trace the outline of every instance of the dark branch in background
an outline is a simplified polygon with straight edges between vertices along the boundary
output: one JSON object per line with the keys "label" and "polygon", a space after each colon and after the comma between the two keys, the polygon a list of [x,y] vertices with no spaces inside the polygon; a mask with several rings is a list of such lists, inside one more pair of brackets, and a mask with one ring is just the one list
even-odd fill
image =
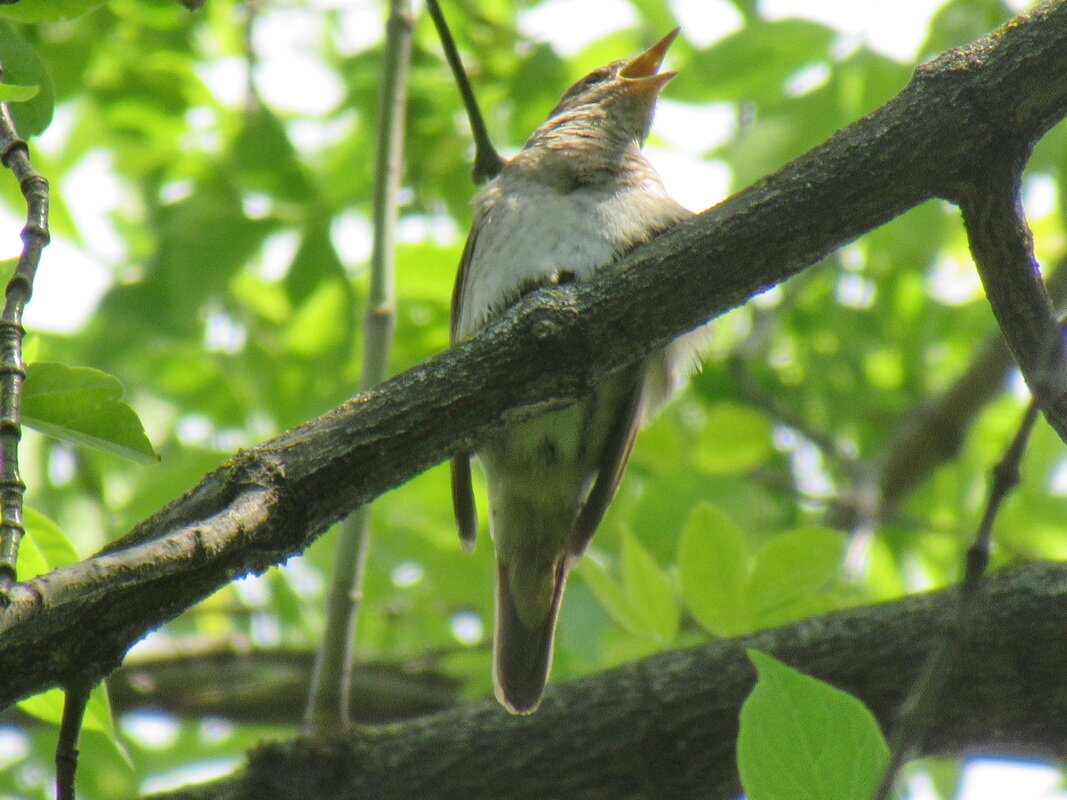
{"label": "dark branch in background", "polygon": [[[396,228],[403,157],[403,139],[407,97],[407,79],[414,22],[408,0],[392,0],[387,21],[379,94],[373,198],[373,244],[364,331],[360,389],[366,392],[388,376],[388,361],[396,318],[395,291]],[[364,505],[339,527],[327,598],[325,626],[307,707],[306,722],[307,731],[322,735],[335,734],[347,728],[354,660],[354,642],[370,534],[370,507]]]}
{"label": "dark branch in background", "polygon": [[448,63],[460,92],[468,118],[475,144],[475,156],[472,171],[472,178],[476,184],[484,183],[497,175],[502,169],[504,162],[492,144],[477,101],[464,68],[447,22],[436,0],[427,0],[427,7],[439,36]]}
{"label": "dark branch in background", "polygon": [[21,234],[23,246],[15,271],[6,288],[5,304],[0,317],[0,596],[4,595],[15,581],[18,550],[23,533],[23,499],[25,487],[19,472],[18,447],[21,436],[20,407],[25,370],[22,353],[24,330],[22,326],[23,311],[31,296],[34,280],[43,248],[49,243],[48,216],[48,182],[31,166],[27,143],[19,137],[6,104],[0,104],[0,163],[14,174],[27,205],[26,223]]}
{"label": "dark branch in background", "polygon": [[[192,718],[219,717],[239,723],[284,725],[298,728],[302,723],[315,657],[312,650],[257,650],[223,646],[139,659],[115,671],[106,681],[113,712],[120,714],[135,710],[153,709]],[[385,724],[427,715],[459,704],[460,681],[433,669],[433,659],[421,655],[409,662],[360,662],[353,671],[348,718],[362,724]]]}
{"label": "dark branch in background", "polygon": [[[1003,142],[1004,118],[1011,118],[1020,139],[1037,140],[1067,108],[1067,1],[1057,0],[1017,18],[996,33],[923,67],[896,98],[758,183],[630,253],[591,281],[533,292],[484,331],[312,421],[259,446],[236,454],[186,495],[155,514],[97,556],[11,587],[0,617],[0,706],[68,680],[86,669],[103,675],[119,664],[130,644],[239,575],[263,570],[302,550],[326,528],[371,499],[452,455],[467,452],[494,427],[522,416],[534,404],[559,406],[581,397],[608,375],[695,326],[819,261],[829,252],[925,200],[958,189],[962,177],[993,169],[991,142]],[[1060,435],[1067,433],[1067,411],[1057,402],[1041,403]],[[1032,347],[1048,350],[1045,325],[1031,327]],[[1023,361],[1023,373],[1034,383],[1034,360]],[[1015,299],[1002,303],[1002,326]],[[1025,313],[1050,315],[1047,303]]]}
{"label": "dark branch in background", "polygon": [[[921,485],[937,467],[955,457],[980,411],[1002,392],[1015,363],[999,329],[983,341],[969,366],[942,392],[927,399],[906,414],[872,471],[874,504],[864,503],[865,497],[854,503],[846,497],[833,510],[831,524],[846,530],[864,529],[893,515],[911,492]],[[1045,284],[1055,307],[1061,310],[1067,302],[1067,260],[1061,260]],[[871,516],[864,520],[865,511]]]}
{"label": "dark branch in background", "polygon": [[[509,716],[490,701],[472,704],[429,718],[325,744],[306,739],[268,744],[251,753],[249,763],[237,776],[167,794],[167,800],[294,800],[372,797],[376,800],[442,800],[446,798],[533,800],[549,797],[573,800],[646,800],[651,797],[679,800],[733,800],[740,793],[735,754],[738,713],[756,678],[745,648],[756,648],[860,697],[886,726],[911,685],[924,657],[954,616],[953,589],[829,614],[748,636],[658,655],[596,675],[551,686],[538,713],[528,717]],[[963,657],[949,676],[945,702],[921,744],[925,753],[955,753],[978,749],[1057,758],[1067,740],[1067,695],[1062,690],[1062,666],[1067,660],[1067,564],[1033,564],[987,579],[975,610],[986,623],[965,632]]]}
{"label": "dark branch in background", "polygon": [[[201,643],[181,641],[176,652],[164,652],[130,659],[106,678],[109,704],[115,716],[150,710],[189,719],[221,718],[237,724],[284,726],[298,731],[303,723],[315,657],[313,649],[258,649],[249,644],[229,643],[206,647]],[[352,677],[353,681],[348,718],[362,725],[383,725],[421,717],[465,703],[462,680],[435,669],[438,659],[467,648],[456,647],[434,653],[422,653],[408,660],[360,662]],[[7,724],[27,729],[49,725],[13,707],[0,713],[0,726]]]}
{"label": "dark branch in background", "polygon": [[967,552],[963,579],[956,588],[956,595],[948,607],[956,616],[949,620],[943,638],[932,648],[893,726],[890,741],[890,758],[872,800],[886,800],[891,796],[897,775],[908,759],[918,751],[922,738],[942,709],[941,704],[949,678],[965,658],[966,640],[971,630],[986,621],[980,615],[979,594],[990,554],[993,524],[1003,502],[1021,480],[1020,466],[1038,413],[1037,404],[1032,400],[1005,454],[992,470],[990,487],[986,506],[974,540]]}

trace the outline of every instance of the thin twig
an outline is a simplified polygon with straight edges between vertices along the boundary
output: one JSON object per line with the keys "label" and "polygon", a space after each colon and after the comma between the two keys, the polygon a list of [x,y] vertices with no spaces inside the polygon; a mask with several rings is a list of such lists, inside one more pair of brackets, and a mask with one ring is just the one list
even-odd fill
{"label": "thin twig", "polygon": [[43,249],[49,242],[48,219],[48,183],[31,165],[26,142],[19,137],[6,104],[0,104],[0,163],[14,173],[27,205],[27,219],[21,234],[23,246],[14,274],[7,285],[5,305],[0,317],[0,463],[0,594],[5,593],[16,580],[16,566],[19,546],[23,533],[23,496],[26,489],[19,472],[18,447],[21,436],[20,407],[25,370],[22,354],[22,341],[25,332],[22,324],[23,311],[32,293],[33,282]]}
{"label": "thin twig", "polygon": [[56,770],[56,800],[76,800],[76,771],[79,752],[78,745],[82,723],[89,696],[93,685],[92,681],[81,681],[66,688],[64,706],[55,754]]}
{"label": "thin twig", "polygon": [[472,176],[475,183],[480,184],[496,176],[501,170],[505,162],[492,145],[485,123],[447,22],[444,17],[437,0],[427,0],[427,8],[436,27],[446,58],[451,69],[465,107],[475,144],[475,154]]}
{"label": "thin twig", "polygon": [[1032,400],[1004,456],[992,469],[992,477],[987,503],[974,540],[966,555],[964,574],[955,594],[956,613],[940,642],[931,651],[899,713],[890,742],[890,758],[872,800],[887,800],[890,796],[898,773],[906,762],[920,747],[923,734],[936,710],[944,688],[953,670],[960,659],[962,643],[976,619],[976,602],[990,554],[992,525],[1003,502],[1020,481],[1020,464],[1038,415],[1037,403]]}
{"label": "thin twig", "polygon": [[[387,377],[388,361],[395,321],[395,239],[402,160],[407,81],[413,26],[409,0],[391,0],[380,88],[373,215],[374,232],[367,309],[364,321],[364,337],[361,391],[377,385]],[[340,528],[328,595],[324,639],[317,657],[305,721],[307,732],[322,735],[339,732],[348,727],[355,628],[361,598],[369,532],[369,508],[363,505]]]}
{"label": "thin twig", "polygon": [[244,16],[241,33],[243,54],[245,62],[244,106],[247,113],[258,109],[263,105],[255,82],[256,72],[259,62],[259,57],[253,41],[257,23],[261,10],[261,0],[247,0],[243,8]]}

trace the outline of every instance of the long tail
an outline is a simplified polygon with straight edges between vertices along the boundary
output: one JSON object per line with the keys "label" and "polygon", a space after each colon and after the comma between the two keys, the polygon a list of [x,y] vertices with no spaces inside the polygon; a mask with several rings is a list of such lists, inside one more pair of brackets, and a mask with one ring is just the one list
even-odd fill
{"label": "long tail", "polygon": [[568,571],[567,558],[561,558],[555,568],[555,577],[551,602],[544,617],[531,628],[520,617],[510,587],[506,566],[498,562],[496,606],[496,634],[494,638],[494,660],[493,679],[496,698],[512,713],[529,714],[536,710],[541,701],[551,663],[555,629]]}

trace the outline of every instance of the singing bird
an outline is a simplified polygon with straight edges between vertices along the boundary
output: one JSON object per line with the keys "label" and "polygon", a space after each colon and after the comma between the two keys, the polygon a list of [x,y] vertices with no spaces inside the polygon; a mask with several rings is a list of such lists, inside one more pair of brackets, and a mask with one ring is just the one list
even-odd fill
{"label": "singing bird", "polygon": [[[532,288],[573,280],[581,282],[634,247],[693,214],[669,197],[653,167],[641,152],[661,89],[676,73],[658,71],[677,29],[640,55],[599,67],[571,86],[526,144],[474,198],[474,222],[464,250],[452,298],[451,341],[469,337]],[[476,453],[488,483],[491,536],[495,544],[497,567],[493,679],[496,697],[512,713],[531,713],[540,703],[551,662],[554,632],[567,575],[592,538],[614,495],[640,425],[682,381],[702,338],[698,331],[602,382],[592,395],[569,406],[505,426],[481,444]],[[473,549],[477,523],[468,456],[452,461],[453,501],[464,549]]]}

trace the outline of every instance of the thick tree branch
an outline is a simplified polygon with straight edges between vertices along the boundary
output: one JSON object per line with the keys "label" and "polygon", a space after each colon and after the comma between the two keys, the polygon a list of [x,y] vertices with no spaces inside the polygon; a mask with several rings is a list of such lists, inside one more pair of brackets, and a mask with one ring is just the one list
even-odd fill
{"label": "thick tree branch", "polygon": [[[659,655],[599,675],[552,686],[536,716],[511,717],[489,701],[457,709],[431,718],[324,744],[302,739],[265,745],[252,753],[246,770],[236,777],[167,795],[168,800],[271,797],[277,800],[351,798],[526,798],[565,797],[571,799],[671,797],[732,800],[739,790],[734,753],[739,708],[755,680],[744,651],[754,647],[859,696],[886,725],[910,687],[925,655],[957,613],[948,590],[835,613],[745,637]],[[923,751],[942,753],[980,749],[1060,757],[1067,737],[1067,697],[1062,690],[1062,666],[1067,658],[1067,564],[1037,564],[989,578],[977,603],[982,624],[968,631],[937,716],[922,743]]]}
{"label": "thick tree branch", "polygon": [[[563,404],[580,397],[605,376],[682,333],[818,261],[829,252],[932,196],[956,196],[967,181],[989,167],[989,154],[1011,131],[1021,153],[1067,112],[1067,1],[1043,4],[981,40],[921,67],[898,97],[772,175],[630,254],[592,281],[534,293],[483,332],[312,421],[251,450],[240,452],[184,497],[166,507],[96,557],[12,587],[9,604],[0,611],[0,705],[57,684],[88,668],[102,675],[118,664],[129,645],[238,575],[263,570],[301,550],[331,524],[373,498],[455,453],[469,452],[478,437],[535,404]],[[1029,328],[1034,352],[1048,348],[1046,323]],[[1061,403],[1043,407],[1062,435],[1067,429]],[[1033,385],[1033,361],[1021,366]],[[1051,306],[1028,312],[1052,317]]]}
{"label": "thick tree branch", "polygon": [[1020,190],[1025,153],[1010,150],[1024,144],[1014,140],[999,148],[1001,161],[990,160],[985,170],[970,177],[957,191],[972,253],[987,295],[1004,337],[1036,400],[1060,435],[1064,436],[1063,420],[1067,417],[1067,368],[1064,363],[1064,346],[1060,327],[1044,285],[1033,251],[1032,238],[1022,210]]}

